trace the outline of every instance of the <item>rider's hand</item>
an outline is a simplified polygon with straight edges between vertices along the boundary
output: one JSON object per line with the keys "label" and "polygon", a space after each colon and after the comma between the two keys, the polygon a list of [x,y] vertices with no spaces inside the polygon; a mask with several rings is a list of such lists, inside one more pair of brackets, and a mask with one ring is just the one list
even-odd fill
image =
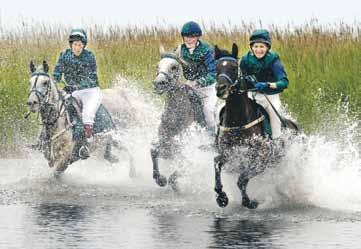
{"label": "rider's hand", "polygon": [[66,85],[63,89],[66,93],[70,94],[77,89],[75,87],[70,85]]}
{"label": "rider's hand", "polygon": [[187,80],[185,83],[187,85],[193,88],[198,88],[199,86],[198,82],[196,81]]}
{"label": "rider's hand", "polygon": [[255,84],[255,88],[259,91],[263,91],[267,89],[268,87],[269,89],[269,83],[265,82],[259,82]]}
{"label": "rider's hand", "polygon": [[269,83],[269,88],[273,89],[277,89],[277,84],[275,83]]}

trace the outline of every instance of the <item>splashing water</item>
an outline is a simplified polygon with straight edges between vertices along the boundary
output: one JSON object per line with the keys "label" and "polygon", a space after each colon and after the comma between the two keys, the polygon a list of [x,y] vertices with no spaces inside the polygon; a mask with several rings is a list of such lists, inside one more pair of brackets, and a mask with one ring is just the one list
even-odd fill
{"label": "splashing water", "polygon": [[[119,78],[116,86],[106,94],[113,95],[111,99],[116,115],[124,123],[124,128],[115,136],[133,155],[137,173],[137,179],[130,179],[128,175],[129,161],[125,153],[117,152],[122,162],[112,165],[102,160],[93,158],[73,164],[66,171],[60,183],[52,179],[51,171],[40,153],[28,153],[28,159],[12,159],[0,161],[0,187],[9,200],[19,198],[23,195],[34,197],[72,198],[88,196],[129,198],[154,202],[156,198],[161,202],[175,202],[172,189],[157,187],[152,178],[152,166],[150,154],[151,143],[156,137],[162,109],[160,101],[138,89],[135,85]],[[345,118],[340,118],[344,125],[335,125],[334,136],[320,133],[307,136],[300,135],[287,142],[285,156],[277,167],[268,169],[261,175],[250,180],[249,193],[260,201],[260,209],[270,209],[284,205],[308,205],[341,210],[361,211],[361,203],[360,148],[357,141],[358,123]],[[182,146],[182,154],[172,161],[160,160],[161,171],[168,175],[175,169],[181,168],[184,175],[179,180],[180,192],[178,196],[187,200],[196,200],[217,209],[215,202],[213,157],[217,154],[213,151],[200,149],[201,145],[211,144],[213,140],[209,137],[206,131],[194,125],[186,133],[177,138]],[[230,191],[230,201],[240,205],[240,193],[236,184],[237,176],[225,173],[223,177],[226,191]]]}

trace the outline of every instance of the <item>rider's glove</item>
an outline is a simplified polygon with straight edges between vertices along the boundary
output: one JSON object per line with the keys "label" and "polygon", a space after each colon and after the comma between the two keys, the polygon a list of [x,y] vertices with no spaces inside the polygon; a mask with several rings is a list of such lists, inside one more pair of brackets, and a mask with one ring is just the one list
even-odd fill
{"label": "rider's glove", "polygon": [[259,91],[263,91],[267,89],[268,87],[269,89],[269,84],[266,82],[259,82],[255,84],[255,88]]}
{"label": "rider's glove", "polygon": [[66,85],[63,89],[66,93],[70,94],[77,89],[76,88],[76,87],[70,85]]}

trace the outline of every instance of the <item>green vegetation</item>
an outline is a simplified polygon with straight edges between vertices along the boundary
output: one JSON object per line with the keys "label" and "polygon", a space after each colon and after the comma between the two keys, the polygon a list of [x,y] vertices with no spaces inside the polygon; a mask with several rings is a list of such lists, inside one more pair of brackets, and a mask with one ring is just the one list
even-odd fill
{"label": "green vegetation", "polygon": [[[283,93],[282,98],[289,110],[306,132],[312,132],[319,128],[320,122],[328,112],[334,113],[346,111],[340,107],[347,103],[349,115],[361,117],[361,109],[361,26],[357,24],[350,26],[342,24],[324,26],[310,23],[297,28],[293,27],[269,27],[273,38],[273,49],[279,53],[289,75],[290,87]],[[27,98],[29,74],[28,66],[31,59],[40,64],[43,59],[48,61],[52,70],[60,52],[67,47],[67,34],[69,29],[65,27],[49,27],[45,25],[23,26],[17,30],[7,31],[0,30],[0,152],[14,151],[22,138],[34,135],[37,125],[36,117],[32,117],[32,122],[24,121],[23,116],[26,111],[25,103]],[[159,45],[163,44],[166,49],[174,48],[181,40],[177,27],[132,27],[122,28],[115,26],[104,28],[94,25],[87,29],[89,37],[89,47],[95,54],[97,58],[99,76],[102,87],[110,87],[113,79],[119,74],[127,78],[135,79],[143,87],[149,90],[151,86],[151,81],[154,77],[156,65],[159,60]],[[237,26],[231,25],[218,26],[206,25],[203,39],[220,47],[229,49],[234,41],[240,46],[240,55],[245,53],[248,49],[248,35],[254,28],[254,24],[242,24]],[[333,116],[337,119],[337,115],[326,115]]]}

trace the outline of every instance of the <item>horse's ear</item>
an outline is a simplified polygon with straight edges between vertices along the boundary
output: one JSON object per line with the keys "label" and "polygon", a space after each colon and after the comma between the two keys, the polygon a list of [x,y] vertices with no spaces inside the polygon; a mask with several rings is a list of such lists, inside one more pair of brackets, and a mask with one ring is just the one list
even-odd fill
{"label": "horse's ear", "polygon": [[216,44],[214,48],[215,52],[215,60],[219,59],[221,56],[221,52],[217,45]]}
{"label": "horse's ear", "polygon": [[238,57],[238,48],[237,44],[233,43],[232,48],[232,58],[233,56],[236,60]]}
{"label": "horse's ear", "polygon": [[166,52],[165,53],[165,49],[163,45],[160,45],[159,50],[161,57],[163,57],[163,56]]}
{"label": "horse's ear", "polygon": [[34,61],[30,61],[30,66],[29,64],[30,70],[30,72],[33,73],[36,71],[36,68],[33,62]]}
{"label": "horse's ear", "polygon": [[45,73],[48,73],[49,69],[49,65],[48,64],[44,59],[43,64],[43,69]]}

